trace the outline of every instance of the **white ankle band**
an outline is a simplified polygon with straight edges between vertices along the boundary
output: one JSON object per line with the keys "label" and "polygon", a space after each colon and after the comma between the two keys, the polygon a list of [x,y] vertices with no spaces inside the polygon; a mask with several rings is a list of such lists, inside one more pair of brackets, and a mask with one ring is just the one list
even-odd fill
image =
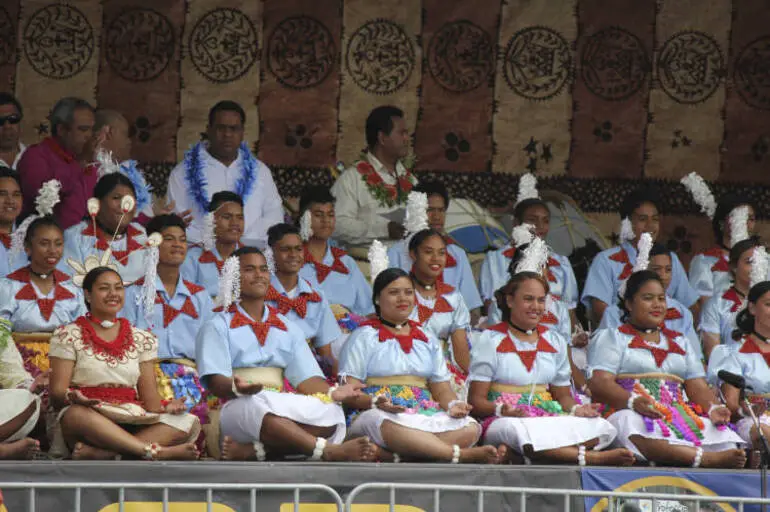
{"label": "white ankle band", "polygon": [[257,461],[261,462],[266,460],[266,452],[264,446],[264,444],[259,441],[254,441],[253,446],[256,456]]}
{"label": "white ankle band", "polygon": [[453,464],[458,464],[460,460],[460,454],[461,450],[459,446],[455,444],[455,445],[452,446],[453,452],[453,456],[451,462]]}
{"label": "white ankle band", "polygon": [[396,453],[394,451],[393,456],[393,463],[400,463],[401,461],[401,460],[400,456]]}
{"label": "white ankle band", "polygon": [[578,464],[581,466],[586,466],[586,448],[583,444],[578,447]]}
{"label": "white ankle band", "polygon": [[693,462],[692,465],[693,468],[698,468],[700,465],[702,461],[703,453],[703,449],[699,446],[696,450],[696,454]]}
{"label": "white ankle band", "polygon": [[327,442],[325,438],[318,437],[316,443],[313,453],[310,460],[320,461],[322,458]]}

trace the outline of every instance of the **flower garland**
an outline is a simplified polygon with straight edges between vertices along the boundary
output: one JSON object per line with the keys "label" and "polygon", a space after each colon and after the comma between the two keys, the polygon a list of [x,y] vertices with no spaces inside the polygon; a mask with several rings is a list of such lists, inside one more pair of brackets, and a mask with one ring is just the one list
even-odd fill
{"label": "flower garland", "polygon": [[376,171],[368,159],[368,152],[363,152],[360,157],[360,161],[356,164],[356,168],[372,196],[379,201],[380,206],[385,207],[391,207],[406,203],[409,195],[414,185],[410,168],[404,163],[406,174],[396,177],[399,186],[386,184],[383,179]]}
{"label": "flower garland", "polygon": [[[491,402],[497,404],[501,403],[510,405],[524,412],[526,418],[545,417],[560,416],[565,414],[559,402],[554,400],[551,394],[547,391],[534,393],[530,398],[530,393],[522,393],[524,394],[499,392],[490,390],[487,395],[487,399]],[[485,435],[487,430],[492,423],[500,417],[496,416],[488,416],[482,423],[482,435]]]}
{"label": "flower garland", "polygon": [[[189,193],[202,215],[208,212],[210,197],[207,190],[208,181],[203,170],[201,151],[204,147],[203,143],[199,142],[186,152],[183,162],[185,173],[185,180]],[[235,192],[245,203],[254,189],[257,179],[257,160],[251,153],[246,143],[242,142],[239,148],[239,154],[242,160],[241,174],[235,185]]]}
{"label": "flower garland", "polygon": [[120,170],[125,176],[129,178],[135,189],[136,207],[136,211],[140,212],[150,205],[152,200],[151,194],[152,188],[146,181],[142,173],[137,167],[137,162],[134,160],[129,160],[120,164]]}
{"label": "flower garland", "polygon": [[[403,385],[393,385],[389,386],[370,386],[363,389],[363,393],[372,396],[388,396],[395,406],[401,406],[405,408],[404,414],[419,414],[431,416],[442,411],[439,403],[433,400],[429,391],[423,388]],[[354,411],[348,415],[347,422],[349,426],[362,411]]]}

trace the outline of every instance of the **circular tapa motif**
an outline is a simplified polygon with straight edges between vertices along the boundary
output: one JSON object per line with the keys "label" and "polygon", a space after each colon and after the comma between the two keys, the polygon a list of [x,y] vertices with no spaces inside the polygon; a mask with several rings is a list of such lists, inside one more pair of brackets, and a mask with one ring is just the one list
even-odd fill
{"label": "circular tapa motif", "polygon": [[52,4],[38,10],[30,17],[24,31],[23,45],[26,57],[35,71],[48,78],[57,79],[64,79],[74,76],[84,68],[92,56],[95,44],[93,30],[85,15],[73,6],[61,4]]}
{"label": "circular tapa motif", "polygon": [[626,30],[618,27],[608,27],[597,32],[588,38],[583,49],[581,60],[581,74],[586,85],[593,94],[605,100],[625,100],[640,90],[648,75],[650,68],[647,52],[638,37]]}
{"label": "circular tapa motif", "polygon": [[285,19],[275,27],[269,39],[268,46],[268,65],[270,70],[281,84],[289,88],[302,89],[315,86],[323,82],[333,69],[336,60],[337,48],[330,32],[320,21],[308,16],[297,16]]}
{"label": "circular tapa motif", "polygon": [[748,105],[758,109],[770,110],[770,36],[765,36],[757,39],[747,45],[741,52],[736,62],[734,72],[734,82],[740,96]]}
{"label": "circular tapa motif", "polygon": [[258,53],[257,31],[253,23],[242,11],[228,8],[219,8],[208,12],[199,20],[190,34],[188,45],[191,59],[196,69],[207,79],[216,83],[225,83],[234,81],[246,74],[256,60]]}
{"label": "circular tapa motif", "polygon": [[717,89],[724,71],[723,56],[716,41],[705,33],[693,31],[684,31],[673,35],[664,45],[660,53],[657,64],[659,81],[666,94],[674,100],[680,103],[692,104],[704,101],[710,97]]}
{"label": "circular tapa motif", "polygon": [[175,46],[174,30],[168,18],[151,9],[132,9],[121,14],[112,21],[106,33],[106,59],[115,72],[123,78],[130,81],[144,81],[153,79],[163,72],[173,57]]}
{"label": "circular tapa motif", "polygon": [[412,41],[402,27],[390,20],[378,19],[365,23],[352,34],[346,53],[346,62],[347,68],[354,82],[365,91],[375,94],[387,94],[395,92],[407,82],[415,66],[415,51]]}
{"label": "circular tapa motif", "polygon": [[14,26],[8,13],[4,8],[0,7],[0,66],[10,62],[15,52],[16,42]]}
{"label": "circular tapa motif", "polygon": [[494,54],[490,36],[480,27],[466,20],[461,20],[445,24],[431,39],[428,54],[428,65],[431,74],[438,83],[447,90],[455,92],[466,92],[476,88],[488,79],[493,69],[494,61]]}
{"label": "circular tapa motif", "polygon": [[572,57],[569,44],[559,33],[547,27],[533,26],[521,30],[514,34],[508,45],[503,65],[506,81],[513,91],[523,97],[535,100],[547,100],[557,95],[572,76]]}

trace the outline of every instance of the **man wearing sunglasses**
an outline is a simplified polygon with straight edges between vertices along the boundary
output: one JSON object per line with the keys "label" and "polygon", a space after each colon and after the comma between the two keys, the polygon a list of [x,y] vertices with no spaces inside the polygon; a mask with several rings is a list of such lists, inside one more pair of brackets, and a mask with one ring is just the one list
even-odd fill
{"label": "man wearing sunglasses", "polygon": [[12,94],[4,92],[0,92],[0,165],[16,169],[22,155],[26,149],[26,146],[20,142],[21,121],[23,116],[23,112],[21,104]]}

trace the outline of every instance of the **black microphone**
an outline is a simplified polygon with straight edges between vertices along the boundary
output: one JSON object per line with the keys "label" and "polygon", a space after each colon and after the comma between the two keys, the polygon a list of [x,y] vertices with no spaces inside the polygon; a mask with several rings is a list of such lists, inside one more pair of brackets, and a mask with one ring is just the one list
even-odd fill
{"label": "black microphone", "polygon": [[728,384],[739,389],[746,389],[746,384],[745,379],[743,376],[724,370],[719,370],[718,375],[719,379]]}

